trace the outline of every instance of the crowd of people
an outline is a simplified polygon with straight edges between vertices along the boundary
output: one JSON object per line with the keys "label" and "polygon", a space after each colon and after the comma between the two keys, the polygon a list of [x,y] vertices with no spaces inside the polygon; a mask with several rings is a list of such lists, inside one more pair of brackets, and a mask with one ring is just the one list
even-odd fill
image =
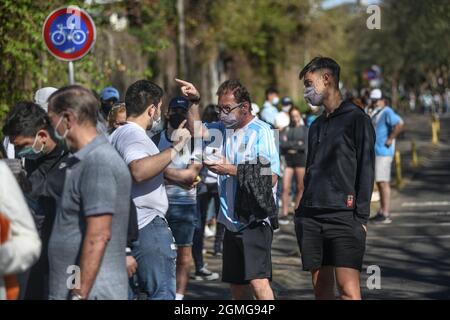
{"label": "crowd of people", "polygon": [[221,280],[230,284],[233,299],[275,299],[270,283],[272,276],[271,247],[274,232],[291,222],[290,213],[295,213],[294,222],[304,270],[311,272],[315,296],[319,299],[333,299],[335,282],[340,290],[341,298],[360,299],[359,276],[362,265],[372,192],[376,181],[381,197],[381,207],[374,221],[390,224],[389,206],[391,166],[396,138],[403,128],[403,120],[392,110],[380,89],[373,89],[365,106],[343,98],[339,88],[340,66],[330,58],[316,57],[299,73],[305,87],[304,97],[311,109],[305,117],[289,97],[281,97],[276,89],[268,88],[262,110],[252,101],[247,87],[237,80],[227,80],[217,90],[217,104],[205,106],[200,115],[201,96],[194,84],[176,78],[182,95],[169,99],[168,105],[163,107],[164,90],[150,80],[140,80],[130,85],[122,100],[118,90],[109,86],[98,94],[77,84],[56,89],[48,87],[37,90],[34,101],[24,101],[12,106],[4,124],[0,166],[0,299],[147,299],[182,300],[187,291],[193,261],[195,266],[193,278],[199,280],[218,280],[220,274],[208,270],[204,258],[204,233],[211,201],[217,222],[213,254],[223,260]]}

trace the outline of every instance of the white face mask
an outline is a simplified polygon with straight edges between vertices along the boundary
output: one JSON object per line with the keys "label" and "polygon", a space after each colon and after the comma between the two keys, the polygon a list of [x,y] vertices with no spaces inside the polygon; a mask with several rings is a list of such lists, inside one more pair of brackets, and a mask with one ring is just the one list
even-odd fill
{"label": "white face mask", "polygon": [[315,112],[319,111],[320,106],[319,108],[319,106],[315,106],[311,104],[308,104],[308,105],[313,113],[317,113]]}
{"label": "white face mask", "polygon": [[271,103],[273,106],[277,106],[280,100],[279,97],[274,97],[271,102]]}
{"label": "white face mask", "polygon": [[291,108],[290,104],[289,106],[284,106],[282,107],[282,111],[288,113]]}
{"label": "white face mask", "polygon": [[69,132],[69,128],[68,130],[67,128],[62,136],[58,133],[57,129],[60,125],[62,122],[64,118],[64,116],[61,116],[60,120],[59,120],[54,129],[55,138],[59,140],[60,141],[64,141],[67,136]]}
{"label": "white face mask", "polygon": [[[149,125],[147,128],[147,130],[149,130],[153,131],[153,127],[154,128],[161,125],[161,113],[157,108],[155,112],[156,113],[154,113]],[[158,114],[158,115],[156,118],[155,115]]]}

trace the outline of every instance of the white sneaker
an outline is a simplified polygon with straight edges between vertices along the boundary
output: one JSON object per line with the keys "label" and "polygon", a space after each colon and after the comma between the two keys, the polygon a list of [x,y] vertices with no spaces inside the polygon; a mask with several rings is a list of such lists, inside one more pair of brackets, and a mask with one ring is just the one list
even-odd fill
{"label": "white sneaker", "polygon": [[195,274],[192,278],[198,281],[203,281],[205,280],[210,281],[219,279],[219,275],[218,273],[209,271],[206,267],[204,267],[197,272]]}
{"label": "white sneaker", "polygon": [[208,225],[205,226],[204,237],[207,238],[213,237],[215,236],[215,232],[212,230],[211,229]]}

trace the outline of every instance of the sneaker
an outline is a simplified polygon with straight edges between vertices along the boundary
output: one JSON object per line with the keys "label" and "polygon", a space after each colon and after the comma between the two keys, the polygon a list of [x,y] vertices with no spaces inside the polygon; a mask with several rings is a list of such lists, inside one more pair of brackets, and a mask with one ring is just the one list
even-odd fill
{"label": "sneaker", "polygon": [[205,226],[204,237],[206,238],[210,238],[215,236],[215,233],[213,229],[212,231],[212,228],[207,225]]}
{"label": "sneaker", "polygon": [[195,275],[192,277],[194,280],[201,281],[210,281],[219,279],[219,274],[214,272],[209,271],[206,267],[203,267],[203,268],[196,272],[195,271]]}
{"label": "sneaker", "polygon": [[290,222],[288,216],[280,216],[278,219],[279,226],[280,225],[288,225]]}
{"label": "sneaker", "polygon": [[222,257],[223,255],[221,251],[217,251],[213,253],[213,256],[218,257]]}
{"label": "sneaker", "polygon": [[372,222],[386,224],[390,224],[392,221],[389,216],[385,216],[384,214],[380,213],[378,213],[375,217],[371,219]]}

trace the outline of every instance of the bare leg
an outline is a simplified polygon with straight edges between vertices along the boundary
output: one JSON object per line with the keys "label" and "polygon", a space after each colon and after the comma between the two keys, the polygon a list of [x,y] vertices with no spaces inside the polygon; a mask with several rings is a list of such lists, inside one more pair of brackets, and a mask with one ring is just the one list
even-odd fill
{"label": "bare leg", "polygon": [[335,294],[334,287],[335,280],[334,275],[334,267],[329,266],[325,266],[315,270],[311,271],[314,290],[316,300],[336,300]]}
{"label": "bare leg", "polygon": [[233,301],[234,300],[253,300],[252,289],[251,291],[250,285],[245,285],[231,284],[230,287]]}
{"label": "bare leg", "polygon": [[282,213],[284,217],[288,216],[289,207],[290,201],[291,185],[294,172],[294,168],[286,167],[283,175],[283,179],[282,184],[283,182],[282,195]]}
{"label": "bare leg", "polygon": [[176,293],[183,295],[185,294],[189,278],[189,274],[192,261],[192,246],[178,247],[177,251],[176,274]]}
{"label": "bare leg", "polygon": [[252,289],[254,295],[257,300],[274,300],[274,297],[273,292],[268,279],[255,279],[250,281],[250,286]]}
{"label": "bare leg", "polygon": [[390,206],[390,195],[391,193],[390,182],[377,182],[378,188],[380,193],[380,197],[381,211],[385,216],[389,216]]}
{"label": "bare leg", "polygon": [[349,268],[336,268],[336,280],[341,300],[361,300],[360,279],[360,273],[358,270]]}
{"label": "bare leg", "polygon": [[295,170],[296,183],[296,187],[295,204],[295,209],[298,207],[302,197],[304,189],[304,182],[305,168],[303,167],[296,167]]}

